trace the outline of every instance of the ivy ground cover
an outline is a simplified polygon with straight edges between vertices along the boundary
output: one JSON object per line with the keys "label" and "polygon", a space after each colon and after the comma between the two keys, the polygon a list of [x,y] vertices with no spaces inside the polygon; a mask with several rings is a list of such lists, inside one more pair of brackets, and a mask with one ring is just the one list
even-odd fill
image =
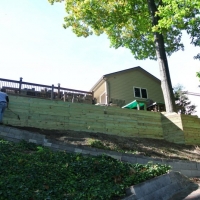
{"label": "ivy ground cover", "polygon": [[23,141],[17,144],[2,140],[0,140],[0,200],[72,200],[94,200],[103,199],[101,200],[118,199],[125,195],[125,189],[128,187],[152,178],[166,173],[170,168],[169,166],[157,164],[157,165],[150,163],[146,165],[136,164],[131,164],[123,163],[105,155],[94,157],[90,156],[86,157],[79,154],[72,154],[64,152],[54,152],[47,148]]}

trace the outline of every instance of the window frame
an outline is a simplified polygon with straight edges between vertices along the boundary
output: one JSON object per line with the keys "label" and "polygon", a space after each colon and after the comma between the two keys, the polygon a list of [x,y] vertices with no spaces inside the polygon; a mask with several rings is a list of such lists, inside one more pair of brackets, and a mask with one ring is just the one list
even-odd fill
{"label": "window frame", "polygon": [[[133,86],[133,90],[134,96],[135,98],[148,99],[148,93],[146,88],[139,87],[135,86]],[[138,88],[140,91],[140,97],[137,97],[135,94],[135,88]],[[145,98],[142,97],[142,89],[147,91],[146,92],[147,97]]]}

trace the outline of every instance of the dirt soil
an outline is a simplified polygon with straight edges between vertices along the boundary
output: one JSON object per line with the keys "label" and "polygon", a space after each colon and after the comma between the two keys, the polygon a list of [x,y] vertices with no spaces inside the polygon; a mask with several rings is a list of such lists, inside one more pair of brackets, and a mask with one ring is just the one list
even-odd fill
{"label": "dirt soil", "polygon": [[157,158],[177,159],[181,160],[200,161],[200,147],[192,145],[187,145],[171,143],[164,140],[140,138],[126,137],[117,136],[113,135],[109,135],[101,133],[94,133],[78,131],[68,131],[70,130],[64,131],[48,130],[33,128],[18,127],[16,128],[24,129],[29,131],[36,132],[46,135],[46,139],[52,139],[75,145],[88,146],[116,151],[127,153],[131,153],[136,154]]}

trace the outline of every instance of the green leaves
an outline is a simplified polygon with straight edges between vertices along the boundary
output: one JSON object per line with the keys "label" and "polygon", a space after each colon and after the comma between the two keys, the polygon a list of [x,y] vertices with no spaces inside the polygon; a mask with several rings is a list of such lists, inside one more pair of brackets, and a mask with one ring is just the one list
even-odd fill
{"label": "green leaves", "polygon": [[65,0],[48,0],[50,4],[52,4],[53,6],[54,2],[60,2],[60,3]]}
{"label": "green leaves", "polygon": [[[64,19],[65,23],[64,28],[72,27],[72,31],[79,37],[82,36],[87,37],[92,34],[100,35],[104,33],[108,35],[111,43],[111,47],[117,48],[120,47],[125,47],[130,49],[136,59],[144,59],[148,58],[152,59],[156,59],[156,56],[154,44],[153,31],[158,31],[157,29],[161,30],[160,27],[153,27],[152,24],[147,3],[141,0],[121,0],[117,1],[111,0],[104,0],[100,1],[96,0],[66,0],[65,7],[67,15]],[[181,33],[176,31],[176,32],[171,28],[168,29],[169,34],[165,34],[165,40],[166,44],[167,52],[170,56],[174,51],[180,50],[179,45],[180,40],[177,39]],[[57,1],[48,0],[52,3]]]}
{"label": "green leaves", "polygon": [[158,7],[158,11],[157,14],[160,18],[158,25],[155,29],[159,29],[161,31],[165,29],[169,30],[171,27],[175,28],[179,30],[186,30],[187,32],[191,37],[191,43],[195,45],[196,46],[200,46],[200,35],[199,31],[200,23],[200,1],[198,0],[191,1],[189,0],[178,0],[180,1],[172,0],[174,1],[168,0],[163,0],[163,4]]}
{"label": "green leaves", "polygon": [[[72,27],[72,30],[79,38],[80,36],[87,37],[92,34],[100,35],[104,33],[107,34],[111,44],[110,46],[115,48],[124,47],[130,49],[136,59],[156,59],[156,56],[153,35],[155,31],[163,34],[164,38],[166,51],[169,56],[174,52],[179,50],[183,50],[184,46],[181,42],[182,30],[186,30],[191,37],[191,43],[195,45],[195,46],[200,45],[200,33],[199,29],[200,25],[200,1],[196,0],[192,1],[188,0],[164,0],[160,1],[154,0],[157,7],[156,15],[159,17],[158,25],[152,26],[152,23],[147,2],[142,0],[120,0],[116,1],[112,0],[66,0],[65,3],[65,7],[67,15],[64,19],[65,22],[63,26],[65,28]],[[64,1],[64,0],[48,0],[51,4]]]}
{"label": "green leaves", "polygon": [[1,166],[0,177],[0,200],[9,199],[7,200],[16,199],[30,199],[34,200],[39,199],[78,199],[76,200],[85,199],[89,200],[96,199],[111,199],[115,196],[123,196],[126,187],[146,180],[159,175],[166,173],[170,168],[167,166],[149,164],[147,165],[132,165],[125,163],[123,163],[105,155],[96,157],[84,157],[79,154],[70,154],[63,152],[53,152],[44,147],[38,148],[35,144],[23,142],[17,144],[1,141],[0,144],[0,162]]}
{"label": "green leaves", "polygon": [[196,76],[200,78],[200,72],[198,72],[197,71]]}
{"label": "green leaves", "polygon": [[183,86],[179,85],[177,85],[174,89],[174,93],[177,111],[178,113],[183,114],[190,115],[196,112],[196,110],[195,112],[196,106],[191,104],[191,100],[190,102],[189,99],[187,95],[183,90]]}

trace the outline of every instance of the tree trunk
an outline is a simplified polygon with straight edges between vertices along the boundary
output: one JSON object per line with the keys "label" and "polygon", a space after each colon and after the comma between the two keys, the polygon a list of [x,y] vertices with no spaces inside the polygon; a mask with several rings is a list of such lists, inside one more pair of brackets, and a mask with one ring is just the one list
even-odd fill
{"label": "tree trunk", "polygon": [[[164,40],[163,35],[157,32],[155,32],[154,35],[154,40],[156,51],[157,59],[159,64],[161,80],[161,86],[163,93],[165,103],[166,111],[167,112],[175,112],[175,103],[174,96],[172,88],[171,80],[169,71],[167,58],[164,45]],[[159,20],[158,16],[155,16],[157,9],[155,2],[155,0],[147,0],[148,4],[149,11],[152,18],[152,22],[153,26],[158,24],[158,20]]]}

